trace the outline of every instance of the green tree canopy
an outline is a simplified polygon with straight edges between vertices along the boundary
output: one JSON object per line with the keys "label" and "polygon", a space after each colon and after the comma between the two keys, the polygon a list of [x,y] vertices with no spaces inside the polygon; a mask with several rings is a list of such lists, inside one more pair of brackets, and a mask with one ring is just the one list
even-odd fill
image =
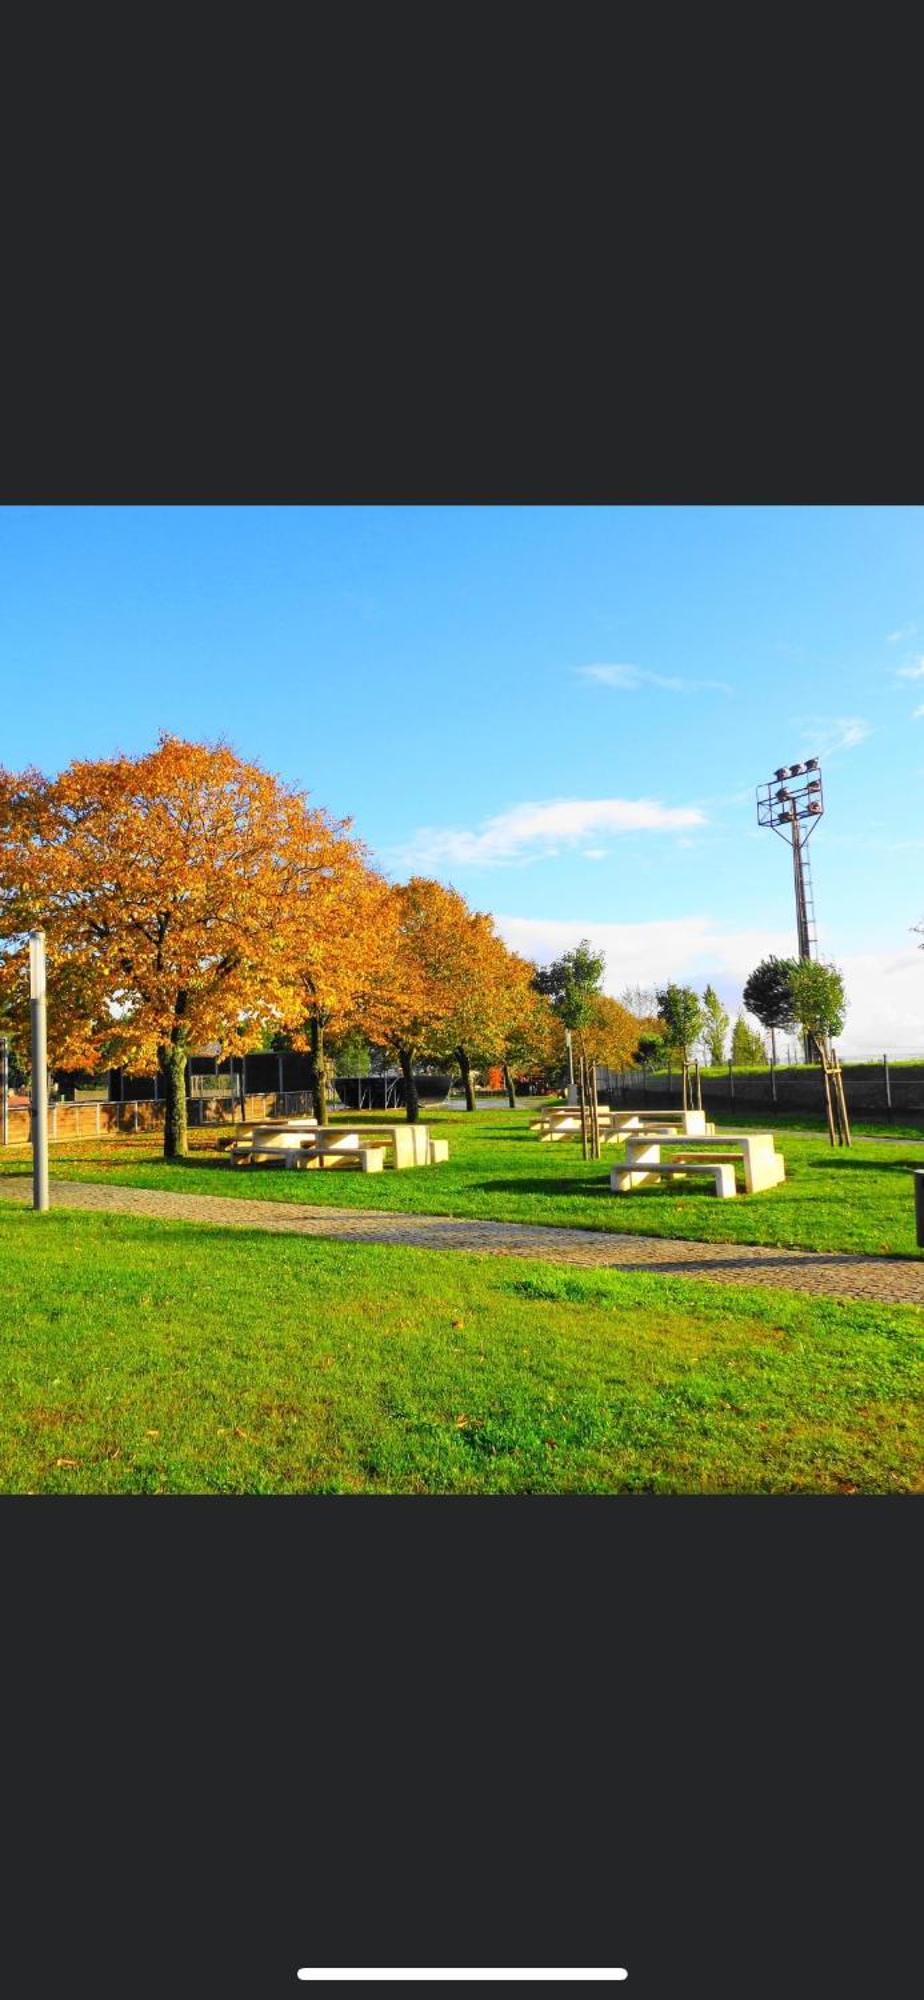
{"label": "green tree canopy", "polygon": [[704,1024],[702,1034],[704,1049],[708,1062],[717,1066],[725,1061],[727,1036],[730,1023],[728,1012],[711,985],[706,986],[703,997]]}
{"label": "green tree canopy", "polygon": [[667,1043],[662,1035],[651,1033],[640,1036],[633,1060],[635,1065],[647,1071],[652,1071],[665,1065],[667,1054]]}
{"label": "green tree canopy", "polygon": [[750,974],[743,988],[743,1005],[768,1030],[789,1030],[794,1024],[791,975],[798,961],[770,955],[759,963]]}
{"label": "green tree canopy", "polygon": [[341,1076],[365,1076],[370,1073],[371,1059],[368,1041],[358,1030],[354,1029],[332,1040],[330,1049],[337,1070]]}
{"label": "green tree canopy", "polygon": [[537,969],[533,982],[537,991],[547,996],[555,1013],[564,1027],[579,1034],[590,1025],[594,1010],[594,1002],[600,992],[605,966],[605,954],[594,952],[589,940],[584,938],[575,948],[547,967]]}
{"label": "green tree canopy", "polygon": [[689,1063],[692,1049],[703,1030],[704,1022],[703,1008],[698,996],[692,988],[670,983],[666,988],[657,992],[658,1017],[664,1023],[664,1039],[669,1049],[680,1055],[685,1065]]}
{"label": "green tree canopy", "polygon": [[789,976],[789,981],[794,1017],[803,1032],[820,1042],[840,1034],[844,1026],[847,1008],[843,976],[834,965],[818,960],[803,960],[794,965]]}
{"label": "green tree canopy", "polygon": [[731,1049],[732,1064],[740,1067],[763,1066],[767,1061],[766,1049],[759,1033],[746,1022],[743,1013],[739,1012],[733,1029]]}

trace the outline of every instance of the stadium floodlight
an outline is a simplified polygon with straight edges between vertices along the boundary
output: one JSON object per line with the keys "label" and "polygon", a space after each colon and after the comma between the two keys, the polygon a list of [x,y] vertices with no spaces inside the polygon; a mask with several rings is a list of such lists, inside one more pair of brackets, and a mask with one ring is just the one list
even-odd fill
{"label": "stadium floodlight", "polygon": [[817,952],[811,880],[805,847],[811,831],[824,810],[820,761],[816,756],[790,766],[777,768],[771,780],[757,789],[757,817],[759,825],[769,827],[792,846],[799,955],[801,959],[813,958]]}

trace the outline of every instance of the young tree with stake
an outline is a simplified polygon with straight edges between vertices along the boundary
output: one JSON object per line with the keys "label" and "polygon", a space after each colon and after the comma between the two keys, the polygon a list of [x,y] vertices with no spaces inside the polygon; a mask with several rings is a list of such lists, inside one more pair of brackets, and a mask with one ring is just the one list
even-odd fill
{"label": "young tree with stake", "polygon": [[670,982],[666,988],[657,992],[658,1016],[663,1025],[665,1040],[670,1050],[680,1056],[682,1071],[682,1100],[684,1110],[689,1106],[689,1071],[692,1049],[702,1032],[704,1020],[702,1006],[694,989]]}

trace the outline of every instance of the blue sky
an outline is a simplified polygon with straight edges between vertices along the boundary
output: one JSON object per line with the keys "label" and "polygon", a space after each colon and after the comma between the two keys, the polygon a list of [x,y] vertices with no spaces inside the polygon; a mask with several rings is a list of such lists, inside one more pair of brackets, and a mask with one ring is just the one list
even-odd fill
{"label": "blue sky", "polygon": [[924,509],[614,508],[0,509],[0,662],[6,766],[57,769],[74,757],[144,750],[162,729],[197,738],[220,737],[310,790],[316,801],[353,822],[390,875],[419,870],[453,881],[475,906],[492,910],[512,944],[542,958],[587,932],[607,950],[609,988],[676,977],[713,981],[733,1005],[748,967],[767,949],[792,950],[794,925],[788,856],[780,841],[755,827],[754,788],[779,763],[821,754],[827,811],[811,842],[820,949],[845,967],[852,1004],[843,1049],[924,1051],[924,958],[909,927],[924,916]]}

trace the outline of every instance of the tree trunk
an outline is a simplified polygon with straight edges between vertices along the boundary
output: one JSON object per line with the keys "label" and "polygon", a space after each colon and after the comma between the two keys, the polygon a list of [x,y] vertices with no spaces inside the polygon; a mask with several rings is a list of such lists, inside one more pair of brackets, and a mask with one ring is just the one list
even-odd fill
{"label": "tree trunk", "polygon": [[158,1052],[159,1071],[163,1082],[165,1106],[163,1158],[170,1159],[186,1157],[188,1153],[186,1095],[187,1050],[181,1042],[161,1046]]}
{"label": "tree trunk", "polygon": [[467,1051],[459,1046],[456,1051],[456,1056],[459,1063],[465,1097],[466,1107],[467,1112],[475,1112],[476,1106],[471,1064]]}
{"label": "tree trunk", "polygon": [[327,1083],[323,1025],[317,1017],[313,1015],[310,1021],[310,1047],[311,1065],[310,1088],[313,1114],[319,1125],[325,1124],[327,1116]]}
{"label": "tree trunk", "polygon": [[777,1059],[776,1038],[776,1030],[773,1024],[770,1028],[771,1046],[771,1060],[775,1065]]}
{"label": "tree trunk", "polygon": [[406,1116],[407,1122],[419,1122],[419,1099],[413,1071],[411,1052],[401,1048],[398,1052],[401,1070],[405,1085]]}
{"label": "tree trunk", "polygon": [[502,1066],[503,1080],[507,1095],[509,1105],[512,1110],[516,1110],[516,1098],[514,1085],[510,1070],[509,1064],[505,1061]]}

